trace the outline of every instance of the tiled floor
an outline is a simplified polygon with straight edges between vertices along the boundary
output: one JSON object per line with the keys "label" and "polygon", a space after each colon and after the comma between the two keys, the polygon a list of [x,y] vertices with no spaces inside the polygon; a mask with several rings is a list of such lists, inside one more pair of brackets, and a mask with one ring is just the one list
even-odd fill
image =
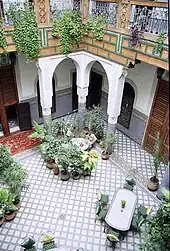
{"label": "tiled floor", "polygon": [[[10,129],[10,133],[11,133],[15,132],[19,130],[18,121],[14,119],[9,119],[11,120],[8,120],[9,127]],[[2,124],[0,122],[0,136],[1,136],[5,135],[3,133],[2,127]]]}
{"label": "tiled floor", "polygon": [[[57,245],[65,245],[69,251],[76,251],[77,247],[82,247],[86,251],[112,251],[110,247],[105,245],[106,236],[103,232],[103,227],[99,221],[95,222],[95,213],[96,191],[98,189],[109,195],[110,200],[112,199],[115,191],[124,185],[126,174],[114,161],[105,161],[101,160],[99,152],[99,157],[97,169],[93,172],[91,177],[82,178],[77,181],[70,180],[66,182],[61,181],[58,177],[54,176],[51,170],[47,169],[38,151],[32,151],[25,157],[23,156],[18,158],[19,162],[23,164],[27,168],[29,175],[28,181],[29,189],[23,193],[23,198],[21,206],[16,218],[11,222],[4,224],[0,230],[0,251],[11,251],[21,250],[19,244],[23,237],[29,234],[34,235],[37,242],[37,250],[43,250],[40,241],[41,234],[46,230],[50,230],[54,231]],[[137,251],[141,239],[139,235],[133,235],[130,231],[128,235],[121,244],[116,247],[115,251]],[[148,205],[152,205],[154,211],[158,206],[157,200],[138,184],[134,191],[138,197],[138,204]]]}
{"label": "tiled floor", "polygon": [[[57,245],[60,246],[65,245],[69,251],[75,251],[81,247],[86,251],[110,251],[113,249],[105,244],[106,237],[103,231],[103,227],[99,221],[95,222],[95,213],[96,191],[98,189],[109,195],[111,201],[116,190],[123,187],[126,176],[130,174],[134,175],[137,179],[137,184],[134,190],[138,198],[137,205],[153,206],[153,212],[157,209],[159,202],[154,195],[147,191],[145,184],[146,178],[151,176],[152,157],[144,151],[135,143],[120,132],[117,131],[118,137],[115,153],[112,159],[104,161],[100,158],[100,151],[97,168],[93,173],[91,177],[82,178],[77,181],[70,180],[66,182],[61,181],[58,176],[54,176],[51,170],[47,169],[38,151],[32,150],[20,155],[14,157],[27,168],[29,175],[28,179],[29,189],[22,192],[22,204],[16,218],[11,222],[7,222],[0,228],[0,251],[16,251],[21,250],[19,243],[23,237],[29,234],[34,235],[37,245],[37,251],[43,250],[40,242],[41,234],[46,230],[50,230],[54,231]],[[121,243],[116,246],[116,251],[138,251],[138,245],[141,241],[141,236],[137,234],[135,235],[129,232],[127,237]],[[75,119],[75,114],[67,116],[67,121],[70,122]],[[159,174],[160,178],[163,172],[161,171]],[[96,150],[101,151],[97,148]]]}

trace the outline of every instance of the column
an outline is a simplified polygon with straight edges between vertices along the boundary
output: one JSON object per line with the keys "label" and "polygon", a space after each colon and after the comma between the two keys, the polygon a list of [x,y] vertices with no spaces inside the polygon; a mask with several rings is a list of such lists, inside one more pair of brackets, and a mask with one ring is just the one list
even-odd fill
{"label": "column", "polygon": [[78,102],[78,111],[79,127],[81,129],[83,129],[84,125],[84,118],[86,107],[86,100],[88,93],[88,87],[81,87],[77,86]]}
{"label": "column", "polygon": [[108,132],[115,132],[118,118],[119,114],[120,115],[122,99],[124,87],[124,83],[127,75],[127,71],[123,69],[122,72],[113,79],[111,84],[109,84],[108,103],[107,113],[108,115],[108,129],[107,127]]}
{"label": "column", "polygon": [[82,12],[82,22],[85,23],[86,23],[87,19],[88,19],[88,15],[89,1],[87,0],[82,0],[82,4],[81,8]]}
{"label": "column", "polygon": [[50,133],[51,129],[51,123],[52,121],[51,116],[52,98],[53,93],[52,92],[52,75],[50,71],[50,66],[47,64],[45,64],[41,69],[37,63],[38,69],[39,80],[40,92],[40,100],[42,108],[43,119],[44,123],[44,127],[48,127]]}

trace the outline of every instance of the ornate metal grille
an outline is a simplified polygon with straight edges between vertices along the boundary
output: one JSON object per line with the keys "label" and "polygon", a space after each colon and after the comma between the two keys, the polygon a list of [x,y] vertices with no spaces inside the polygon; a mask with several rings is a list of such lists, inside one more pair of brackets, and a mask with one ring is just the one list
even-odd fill
{"label": "ornate metal grille", "polygon": [[61,16],[63,11],[66,10],[81,10],[81,5],[80,0],[50,0],[50,8],[51,16],[52,18],[54,14],[57,10],[58,15]]}
{"label": "ornate metal grille", "polygon": [[17,8],[24,8],[25,4],[30,5],[28,6],[33,7],[33,0],[3,0],[3,2],[1,2],[0,7],[0,19],[2,19],[6,25],[12,26],[13,24],[13,23],[8,14],[8,11],[11,5],[13,4],[17,5]]}
{"label": "ornate metal grille", "polygon": [[101,14],[105,16],[106,20],[106,24],[109,25],[115,26],[116,25],[117,11],[117,4],[115,3],[100,2],[96,1],[97,2],[91,1],[91,4],[88,6],[92,9],[90,10],[89,11],[92,16],[92,17],[96,17]]}
{"label": "ornate metal grille", "polygon": [[136,23],[140,25],[142,30],[149,33],[158,34],[161,32],[169,33],[168,32],[168,10],[167,8],[149,7],[145,7],[133,5],[131,11],[131,24],[135,24]]}

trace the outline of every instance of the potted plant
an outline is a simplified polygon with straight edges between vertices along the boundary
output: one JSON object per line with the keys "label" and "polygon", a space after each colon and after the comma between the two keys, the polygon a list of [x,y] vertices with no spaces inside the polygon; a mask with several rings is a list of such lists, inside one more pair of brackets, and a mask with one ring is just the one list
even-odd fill
{"label": "potted plant", "polygon": [[42,143],[39,148],[40,148],[40,151],[43,157],[46,162],[46,164],[47,168],[52,169],[57,168],[56,157],[57,159],[57,153],[61,143],[60,141],[55,139],[52,137],[51,139]]}
{"label": "potted plant", "polygon": [[104,149],[104,151],[102,151],[102,159],[105,160],[109,159],[109,153],[111,153],[113,151],[116,140],[116,137],[114,133],[107,132],[105,135],[104,140],[102,142]]}
{"label": "potted plant", "polygon": [[161,154],[161,143],[160,136],[158,135],[156,140],[154,156],[154,176],[150,178],[149,182],[148,182],[147,186],[150,191],[156,191],[158,189],[159,185],[158,173],[158,169],[162,160],[163,160],[163,156]]}
{"label": "potted plant", "polygon": [[33,236],[27,236],[23,238],[21,244],[20,243],[21,247],[22,247],[26,249],[30,249],[33,248],[34,244],[35,244],[35,240]]}
{"label": "potted plant", "polygon": [[5,220],[4,214],[5,216],[4,210],[1,206],[0,211],[0,228],[2,226]]}
{"label": "potted plant", "polygon": [[126,204],[126,200],[121,200],[121,209],[122,213],[124,208],[125,208]]}
{"label": "potted plant", "polygon": [[54,175],[57,175],[55,176],[59,175],[59,171],[61,167],[59,166],[58,161],[59,160],[55,159],[55,164],[53,166],[53,171]]}
{"label": "potted plant", "polygon": [[14,219],[16,215],[16,210],[17,210],[16,206],[14,206],[10,197],[9,195],[9,199],[5,207],[5,220],[10,221]]}
{"label": "potted plant", "polygon": [[104,132],[104,117],[103,112],[101,108],[102,107],[97,106],[93,106],[93,109],[90,109],[86,110],[85,119],[87,121],[89,130],[93,131],[93,132],[97,138],[98,140],[102,139]]}
{"label": "potted plant", "polygon": [[43,244],[43,249],[46,250],[50,249],[55,248],[55,244],[54,242],[55,236],[54,238],[54,233],[50,231],[44,233],[43,232],[41,241]]}
{"label": "potted plant", "polygon": [[26,169],[22,167],[19,163],[15,162],[13,162],[9,167],[2,172],[3,179],[5,184],[7,184],[9,188],[9,192],[12,196],[13,201],[12,201],[15,206],[19,207],[20,200],[20,196],[22,187],[23,186],[25,182],[27,177],[27,173]]}
{"label": "potted plant", "polygon": [[61,168],[60,171],[60,176],[61,180],[66,181],[70,178],[69,166],[70,158],[70,154],[69,149],[70,151],[71,144],[67,143],[63,143],[59,149],[57,159],[58,157],[58,162]]}
{"label": "potted plant", "polygon": [[170,250],[170,230],[169,226],[170,218],[170,194],[169,190],[164,190],[163,193],[165,197],[165,199],[162,204],[154,215],[151,216],[146,219],[147,223],[147,228],[146,235],[144,234],[143,242],[140,246],[140,250],[145,251],[153,251],[151,250],[158,251],[166,251]]}
{"label": "potted plant", "polygon": [[82,159],[84,164],[83,171],[83,175],[86,176],[91,175],[92,170],[96,167],[98,158],[98,155],[97,154],[93,149],[89,151],[84,151],[83,156],[82,154]]}
{"label": "potted plant", "polygon": [[72,147],[70,149],[70,165],[69,163],[71,170],[71,174],[72,178],[77,180],[78,179],[79,179],[82,173],[84,164],[82,158],[82,152],[76,145],[72,145]]}

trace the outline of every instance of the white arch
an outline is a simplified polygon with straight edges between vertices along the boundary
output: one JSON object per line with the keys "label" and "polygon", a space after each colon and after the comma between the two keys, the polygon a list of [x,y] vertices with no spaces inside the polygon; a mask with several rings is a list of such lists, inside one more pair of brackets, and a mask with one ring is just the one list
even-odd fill
{"label": "white arch", "polygon": [[126,82],[131,85],[135,93],[135,97],[133,106],[136,106],[136,104],[138,96],[138,89],[136,85],[131,79],[127,78],[125,80],[125,84]]}

